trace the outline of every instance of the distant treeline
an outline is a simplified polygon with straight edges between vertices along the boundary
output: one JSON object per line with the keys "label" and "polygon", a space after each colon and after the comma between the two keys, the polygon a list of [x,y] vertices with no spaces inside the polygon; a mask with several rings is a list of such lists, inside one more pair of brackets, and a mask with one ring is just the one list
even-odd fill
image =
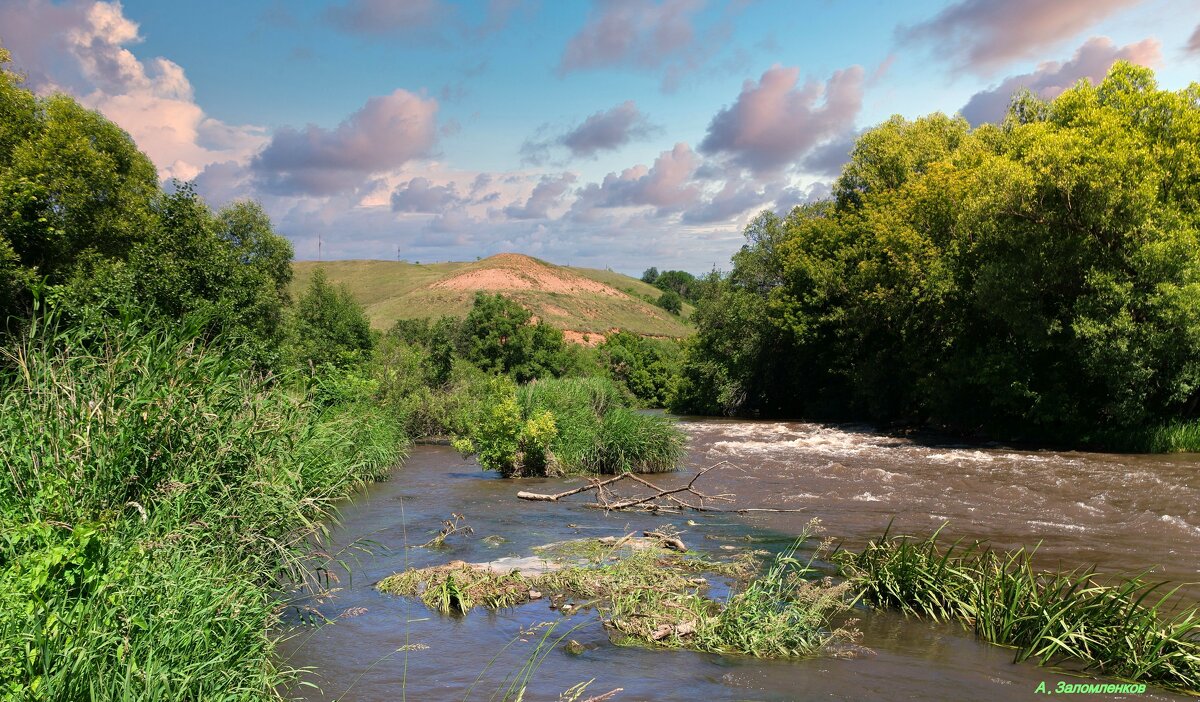
{"label": "distant treeline", "polygon": [[676,411],[759,416],[861,419],[939,426],[1005,438],[1098,442],[1118,446],[1169,449],[1199,438],[1185,429],[1200,407],[1200,83],[1175,92],[1158,89],[1151,70],[1119,62],[1098,86],[1082,82],[1048,102],[1027,93],[1015,95],[1004,123],[973,128],[962,118],[935,114],[911,121],[896,116],[861,136],[828,201],[799,206],[784,218],[765,211],[746,229],[747,243],[734,258],[732,272],[709,277],[693,318],[699,331],[687,345],[682,375],[670,403]]}

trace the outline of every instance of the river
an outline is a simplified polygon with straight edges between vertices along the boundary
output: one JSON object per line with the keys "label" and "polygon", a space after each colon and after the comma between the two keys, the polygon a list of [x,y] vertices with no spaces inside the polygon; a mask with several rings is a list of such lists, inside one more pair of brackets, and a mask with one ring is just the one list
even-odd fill
{"label": "river", "polygon": [[[1020,450],[887,436],[865,427],[706,419],[680,421],[691,438],[686,470],[656,479],[681,482],[699,469],[725,460],[731,464],[703,476],[705,491],[735,493],[740,506],[805,508],[801,513],[675,515],[607,514],[572,503],[533,503],[516,499],[517,490],[552,492],[568,488],[573,479],[501,480],[443,446],[417,446],[390,480],[367,487],[341,507],[342,521],[331,533],[330,549],[340,551],[346,566],[333,596],[303,603],[334,623],[319,627],[291,626],[280,650],[288,665],[316,669],[305,678],[317,686],[289,691],[310,700],[463,700],[474,683],[471,699],[490,700],[506,675],[521,668],[539,637],[523,633],[533,624],[563,618],[543,601],[500,612],[475,611],[464,617],[442,617],[417,602],[375,592],[372,584],[395,571],[456,560],[485,561],[528,553],[532,546],[582,536],[618,535],[671,522],[693,549],[719,551],[720,546],[779,548],[812,517],[819,517],[830,535],[855,549],[894,521],[893,531],[926,534],[942,525],[950,537],[982,538],[1001,548],[1039,545],[1036,560],[1045,567],[1070,569],[1094,563],[1105,573],[1154,569],[1150,577],[1185,583],[1200,582],[1200,455],[1154,456]],[[916,700],[1031,699],[1040,683],[1085,681],[1029,664],[1012,664],[1012,651],[980,643],[957,625],[906,619],[890,612],[863,612],[860,627],[869,653],[856,658],[773,661],[613,646],[592,614],[579,613],[559,625],[559,631],[584,623],[571,637],[586,647],[582,654],[553,650],[536,673],[525,700],[554,700],[571,685],[592,680],[589,695],[624,688],[613,700]],[[475,533],[451,536],[442,550],[411,547],[427,541],[453,512],[463,514]],[[1189,699],[1151,688],[1137,699]],[[294,623],[301,608],[293,606],[284,619]],[[1187,598],[1196,599],[1200,586],[1186,586]],[[370,545],[369,555],[352,546]]]}

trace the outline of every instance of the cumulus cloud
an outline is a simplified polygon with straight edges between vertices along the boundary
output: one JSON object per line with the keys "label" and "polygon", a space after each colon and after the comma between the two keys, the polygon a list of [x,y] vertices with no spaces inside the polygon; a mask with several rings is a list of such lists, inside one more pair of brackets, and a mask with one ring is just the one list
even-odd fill
{"label": "cumulus cloud", "polygon": [[728,156],[735,163],[758,173],[771,173],[800,160],[816,146],[843,135],[852,125],[861,108],[863,96],[864,70],[858,65],[836,72],[824,83],[810,81],[798,86],[799,69],[776,65],[765,72],[758,83],[747,81],[734,104],[719,111],[710,122],[706,135],[699,148],[703,154]]}
{"label": "cumulus cloud", "polygon": [[[138,24],[126,18],[118,2],[78,2],[60,7],[36,0],[27,3],[5,6],[0,13],[0,28],[19,65],[35,67],[30,76],[34,88],[43,91],[62,90],[72,93],[85,106],[97,110],[126,130],[157,167],[160,177],[191,180],[210,164],[244,159],[266,141],[265,129],[247,125],[230,125],[208,116],[194,101],[193,89],[182,67],[161,56],[144,62],[125,46],[141,41]],[[56,56],[46,58],[42,53],[45,47],[53,47]]]}
{"label": "cumulus cloud", "polygon": [[12,53],[16,68],[25,73],[30,84],[36,89],[47,91],[61,89],[75,93],[92,89],[82,78],[78,60],[72,53],[68,34],[76,28],[87,26],[90,3],[79,2],[55,4],[45,0],[28,0],[24,2],[0,3],[0,43]]}
{"label": "cumulus cloud", "polygon": [[665,0],[659,3],[650,3],[639,0],[612,0],[598,4],[599,9],[592,12],[583,28],[569,40],[560,61],[560,70],[564,72],[618,65],[631,65],[650,68],[660,67],[678,53],[688,48],[695,39],[691,16],[703,6],[698,0]]}
{"label": "cumulus cloud", "polygon": [[815,148],[805,157],[802,163],[802,167],[805,172],[823,176],[834,177],[839,176],[844,165],[850,160],[850,156],[862,131],[850,130]]}
{"label": "cumulus cloud", "polygon": [[[522,159],[527,163],[542,164],[549,160],[553,148],[558,146],[565,147],[573,157],[594,157],[598,152],[617,149],[637,139],[641,139],[658,132],[661,128],[653,126],[632,100],[628,100],[607,110],[599,111],[589,116],[581,123],[553,136],[540,138],[536,136],[525,141],[521,148]],[[544,135],[552,129],[549,125],[543,125],[539,130],[539,135]]]}
{"label": "cumulus cloud", "polygon": [[1035,56],[1038,52],[1067,40],[1117,11],[1138,4],[1140,0],[1033,0],[960,0],[928,20],[912,26],[901,27],[896,31],[900,42],[908,44],[919,43],[928,45],[936,55],[952,61],[958,69],[988,74],[1012,61]]}
{"label": "cumulus cloud", "polygon": [[561,143],[569,149],[574,156],[592,156],[599,151],[616,149],[628,143],[633,139],[647,136],[655,131],[646,118],[638,109],[634,101],[628,100],[606,111],[597,112],[590,116],[581,124],[562,136]]}
{"label": "cumulus cloud", "polygon": [[731,178],[724,183],[723,187],[702,203],[685,211],[680,221],[687,224],[704,224],[720,222],[730,222],[751,208],[758,208],[773,199],[770,187],[760,187],[752,183],[743,182]]}
{"label": "cumulus cloud", "polygon": [[1051,61],[1042,63],[1031,73],[1009,76],[992,88],[975,94],[959,112],[973,124],[1002,121],[1007,111],[1012,95],[1022,89],[1029,89],[1043,99],[1052,99],[1082,79],[1098,82],[1104,77],[1114,62],[1121,60],[1148,66],[1156,65],[1161,60],[1161,45],[1156,39],[1148,39],[1118,48],[1108,37],[1093,37],[1078,48],[1072,58],[1064,62]]}
{"label": "cumulus cloud", "polygon": [[578,178],[574,173],[564,173],[557,177],[551,176],[544,176],[523,204],[515,202],[504,208],[503,212],[508,218],[521,220],[530,219],[546,219],[549,215],[549,210],[560,202],[572,183]]}
{"label": "cumulus cloud", "polygon": [[672,150],[661,152],[651,167],[639,165],[623,170],[620,174],[610,173],[599,183],[591,183],[584,187],[572,208],[572,217],[586,221],[595,219],[594,208],[655,207],[659,216],[676,212],[695,202],[700,194],[700,188],[692,180],[699,164],[697,156],[686,143],[676,143]]}
{"label": "cumulus cloud", "polygon": [[286,127],[276,131],[268,145],[254,157],[251,166],[262,188],[278,194],[327,195],[352,189],[361,183],[370,174],[395,169],[413,159],[429,156],[437,138],[436,117],[438,105],[436,100],[398,89],[389,95],[372,97],[362,107],[333,129],[310,125],[301,130]]}
{"label": "cumulus cloud", "polygon": [[395,189],[390,198],[392,211],[418,213],[439,213],[451,206],[462,203],[463,199],[457,194],[454,184],[442,185],[433,185],[429,179],[424,177],[415,177]]}

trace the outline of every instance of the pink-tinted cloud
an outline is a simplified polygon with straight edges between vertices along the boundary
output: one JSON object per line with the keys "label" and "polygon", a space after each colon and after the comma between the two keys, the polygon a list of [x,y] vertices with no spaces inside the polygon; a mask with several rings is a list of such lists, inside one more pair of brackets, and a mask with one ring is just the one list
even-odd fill
{"label": "pink-tinted cloud", "polygon": [[524,220],[529,219],[544,219],[548,217],[550,209],[560,203],[571,185],[578,177],[572,173],[564,173],[557,177],[549,176],[543,177],[524,203],[515,202],[504,208],[503,213],[510,219]]}
{"label": "pink-tinted cloud", "polygon": [[729,223],[747,210],[759,208],[773,199],[770,187],[764,187],[730,178],[724,184],[720,189],[705,201],[689,208],[682,213],[681,221],[686,224],[706,224],[722,222]]}
{"label": "pink-tinted cloud", "polygon": [[[524,162],[539,165],[549,161],[554,147],[565,147],[572,157],[594,157],[598,152],[617,149],[635,140],[644,138],[662,130],[650,123],[646,116],[638,109],[634,101],[628,100],[608,110],[596,112],[577,125],[557,135],[544,138],[530,138],[520,147]],[[551,131],[550,125],[543,125],[539,130],[539,136]]]}
{"label": "pink-tinted cloud", "polygon": [[1035,57],[1039,52],[1070,39],[1116,11],[1136,5],[1140,0],[962,0],[946,8],[930,19],[915,25],[898,28],[897,35],[902,43],[920,43],[929,46],[934,54],[950,61],[959,69],[988,74],[1015,60]]}
{"label": "pink-tinted cloud", "polygon": [[609,173],[600,184],[592,183],[581,190],[578,198],[572,209],[572,217],[588,220],[594,217],[594,208],[644,207],[648,206],[656,208],[658,216],[676,212],[697,201],[701,189],[692,180],[699,164],[697,156],[686,143],[680,142],[669,151],[662,151],[650,168],[640,165],[625,169],[620,174]]}
{"label": "pink-tinted cloud", "polygon": [[1200,55],[1200,26],[1199,24],[1191,36],[1188,41],[1185,48],[1188,53]]}
{"label": "pink-tinted cloud", "polygon": [[58,89],[75,93],[85,89],[90,90],[92,86],[83,80],[77,60],[72,53],[68,34],[74,30],[88,25],[88,13],[91,3],[86,2],[52,3],[47,0],[28,0],[24,2],[0,2],[0,43],[13,54],[16,69],[25,73],[30,84],[35,89],[43,91]]}
{"label": "pink-tinted cloud", "polygon": [[423,213],[439,213],[454,205],[462,203],[463,199],[457,193],[453,183],[445,185],[433,185],[429,179],[424,177],[415,177],[395,189],[390,198],[392,211],[400,212]]}
{"label": "pink-tinted cloud", "polygon": [[71,93],[85,106],[97,110],[126,130],[157,167],[160,177],[188,180],[197,176],[207,165],[245,159],[267,141],[264,129],[246,125],[230,125],[207,116],[194,99],[192,87],[182,67],[161,56],[144,62],[125,46],[140,42],[139,25],[125,17],[120,3],[80,1],[58,6],[37,0],[0,7],[0,38],[12,49],[19,67],[29,67],[32,86],[42,92],[59,90]]}
{"label": "pink-tinted cloud", "polygon": [[572,71],[617,66],[629,66],[641,68],[660,68],[684,55],[692,48],[696,35],[692,17],[704,6],[700,0],[663,0],[657,3],[640,0],[609,0],[597,3],[583,28],[570,39],[560,60],[559,71],[564,73]]}
{"label": "pink-tinted cloud", "polygon": [[1022,89],[1029,89],[1042,99],[1052,99],[1082,79],[1099,82],[1117,60],[1123,60],[1146,66],[1155,66],[1161,61],[1161,45],[1156,39],[1148,39],[1118,48],[1108,37],[1093,37],[1078,48],[1072,58],[1064,62],[1049,61],[1041,64],[1032,73],[1010,76],[994,87],[975,94],[959,112],[973,124],[1003,121],[1013,94]]}
{"label": "pink-tinted cloud", "polygon": [[864,71],[859,65],[835,72],[826,83],[810,81],[798,86],[799,69],[776,65],[765,72],[758,83],[747,81],[734,104],[718,112],[711,121],[699,149],[704,154],[728,156],[737,164],[759,173],[771,173],[798,162],[815,147],[850,130],[862,106]]}
{"label": "pink-tinted cloud", "polygon": [[326,195],[355,188],[368,175],[394,169],[411,160],[430,155],[437,138],[436,117],[438,102],[398,88],[389,95],[372,97],[357,111],[332,130],[310,125],[301,130],[286,127],[276,131],[268,145],[254,158],[251,164],[263,189],[280,194],[301,194]]}

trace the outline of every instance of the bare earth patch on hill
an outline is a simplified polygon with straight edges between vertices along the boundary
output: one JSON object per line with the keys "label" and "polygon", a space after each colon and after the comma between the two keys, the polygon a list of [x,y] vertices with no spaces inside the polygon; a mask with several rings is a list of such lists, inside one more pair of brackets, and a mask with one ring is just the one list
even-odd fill
{"label": "bare earth patch on hill", "polygon": [[563,267],[520,254],[500,254],[483,260],[418,264],[398,261],[366,261],[296,262],[292,294],[301,295],[314,270],[320,267],[335,284],[345,284],[355,298],[365,306],[373,328],[387,331],[398,319],[435,318],[444,315],[464,317],[470,310],[476,292],[503,294],[519,303],[544,322],[564,331],[569,341],[597,345],[614,331],[623,330],[645,336],[680,339],[691,332],[685,320],[691,306],[685,305],[683,316],[672,315],[654,304],[661,291],[637,279],[608,270]]}
{"label": "bare earth patch on hill", "polygon": [[482,261],[483,267],[464,271],[433,284],[432,288],[496,292],[526,290],[565,294],[591,293],[615,297],[627,297],[624,293],[604,284],[567,272],[553,269],[529,257],[516,254],[498,254]]}

